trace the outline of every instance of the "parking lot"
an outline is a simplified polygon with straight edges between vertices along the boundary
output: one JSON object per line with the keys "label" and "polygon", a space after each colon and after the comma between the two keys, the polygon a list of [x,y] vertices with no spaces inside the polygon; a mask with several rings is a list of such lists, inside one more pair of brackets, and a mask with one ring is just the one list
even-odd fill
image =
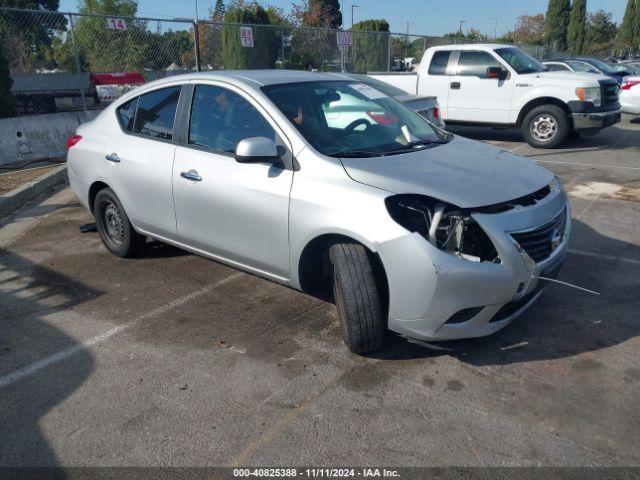
{"label": "parking lot", "polygon": [[124,466],[286,465],[493,466],[640,466],[640,317],[640,124],[629,118],[593,137],[574,139],[558,150],[534,150],[515,131],[461,128],[452,131],[531,157],[560,176],[571,199],[574,230],[569,257],[560,279],[600,292],[600,297],[553,284],[526,315],[492,337],[443,344],[443,350],[429,349],[392,337],[382,351],[368,356],[351,355],[342,342],[334,305],[170,247],[154,243],[144,258],[122,260],[107,253],[96,233],[81,234],[78,227],[93,220],[66,188],[26,207],[4,223],[0,236],[0,465]]}

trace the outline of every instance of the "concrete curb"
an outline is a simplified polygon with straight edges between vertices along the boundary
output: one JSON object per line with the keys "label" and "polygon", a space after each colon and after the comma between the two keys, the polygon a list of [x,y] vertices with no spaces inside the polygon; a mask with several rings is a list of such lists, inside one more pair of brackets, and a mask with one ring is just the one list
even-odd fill
{"label": "concrete curb", "polygon": [[67,179],[66,164],[63,164],[36,178],[35,180],[28,182],[0,197],[0,218],[5,216],[23,205],[27,201],[41,194],[50,188],[58,184],[64,183]]}

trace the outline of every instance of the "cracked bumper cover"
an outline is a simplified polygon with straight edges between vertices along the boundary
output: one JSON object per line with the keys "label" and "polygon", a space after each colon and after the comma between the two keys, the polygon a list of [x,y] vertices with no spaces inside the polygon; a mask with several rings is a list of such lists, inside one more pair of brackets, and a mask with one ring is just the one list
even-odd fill
{"label": "cracked bumper cover", "polygon": [[[537,205],[498,214],[475,214],[474,218],[483,228],[494,244],[502,260],[500,264],[470,262],[435,248],[416,232],[379,245],[379,254],[385,266],[389,288],[389,329],[405,336],[426,341],[448,340],[486,336],[503,328],[527,310],[540,297],[543,285],[533,275],[555,276],[565,259],[571,224],[570,208],[563,190],[558,190]],[[548,258],[536,264],[527,262],[515,246],[509,233],[543,225],[560,213],[563,208],[567,209],[565,233],[561,242]],[[481,307],[479,313],[463,323],[446,323],[458,311]]]}

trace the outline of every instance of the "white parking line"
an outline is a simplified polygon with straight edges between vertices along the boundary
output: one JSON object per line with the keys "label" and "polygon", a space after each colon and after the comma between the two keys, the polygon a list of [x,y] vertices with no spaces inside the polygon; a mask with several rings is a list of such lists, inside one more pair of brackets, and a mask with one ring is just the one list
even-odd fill
{"label": "white parking line", "polygon": [[632,170],[640,170],[640,167],[615,166],[605,165],[592,164],[573,162],[567,162],[548,160],[541,160],[533,159],[539,163],[547,163],[560,164],[580,166],[588,167],[603,168],[627,169]]}
{"label": "white parking line", "polygon": [[640,260],[636,259],[629,258],[623,257],[617,257],[613,255],[603,254],[592,252],[581,251],[579,250],[568,249],[567,252],[571,254],[592,257],[606,259],[604,260],[617,261],[627,263],[635,265],[640,265]]}
{"label": "white parking line", "polygon": [[144,314],[135,321],[114,327],[102,333],[73,346],[44,358],[0,378],[0,389],[10,385],[38,371],[68,358],[82,351],[87,348],[105,341],[117,334],[133,326],[139,321],[151,318],[164,313],[172,309],[183,305],[197,297],[242,276],[242,273],[235,273],[219,281],[214,284],[203,288]]}

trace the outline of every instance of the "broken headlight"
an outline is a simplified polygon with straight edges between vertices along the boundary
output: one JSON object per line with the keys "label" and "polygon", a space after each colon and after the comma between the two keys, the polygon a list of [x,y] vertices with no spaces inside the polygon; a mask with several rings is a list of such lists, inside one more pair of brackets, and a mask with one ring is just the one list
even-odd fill
{"label": "broken headlight", "polygon": [[470,261],[499,263],[500,259],[494,245],[484,231],[471,216],[471,211],[421,195],[403,194],[389,197],[384,200],[390,216],[399,224],[411,232],[417,232],[439,249]]}

